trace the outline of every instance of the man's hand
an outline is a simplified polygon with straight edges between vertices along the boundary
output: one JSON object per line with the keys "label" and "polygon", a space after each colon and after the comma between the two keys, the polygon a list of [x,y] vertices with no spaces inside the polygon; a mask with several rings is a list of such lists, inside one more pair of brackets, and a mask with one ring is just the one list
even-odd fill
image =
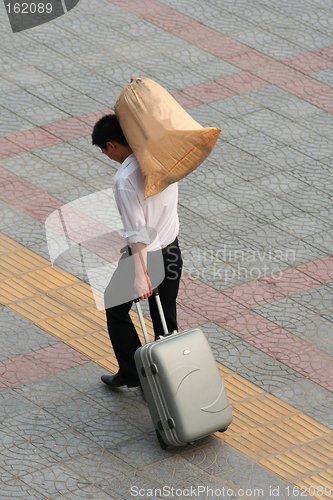
{"label": "man's hand", "polygon": [[143,269],[143,271],[135,275],[134,287],[137,292],[138,292],[140,299],[144,299],[147,298],[152,295],[153,291],[152,292],[152,287],[149,276],[148,275],[146,269]]}

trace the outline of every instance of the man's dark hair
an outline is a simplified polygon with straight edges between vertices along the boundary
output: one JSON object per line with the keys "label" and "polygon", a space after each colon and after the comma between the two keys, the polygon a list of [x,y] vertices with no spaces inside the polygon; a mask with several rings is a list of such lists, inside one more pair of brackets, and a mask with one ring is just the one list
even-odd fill
{"label": "man's dark hair", "polygon": [[93,129],[92,136],[92,144],[97,146],[103,149],[107,149],[106,142],[116,142],[124,146],[129,146],[118,121],[115,114],[108,114],[110,115],[103,116],[95,125]]}

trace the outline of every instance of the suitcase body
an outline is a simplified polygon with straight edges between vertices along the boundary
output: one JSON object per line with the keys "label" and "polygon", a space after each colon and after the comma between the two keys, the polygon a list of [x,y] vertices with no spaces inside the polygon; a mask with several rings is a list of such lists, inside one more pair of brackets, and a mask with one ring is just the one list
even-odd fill
{"label": "suitcase body", "polygon": [[232,420],[232,414],[225,388],[215,360],[206,338],[201,329],[195,328],[178,333],[176,332],[161,337],[157,340],[146,344],[137,350],[135,354],[135,361],[142,387],[152,418],[160,445],[180,446],[194,441],[217,431],[225,431]]}

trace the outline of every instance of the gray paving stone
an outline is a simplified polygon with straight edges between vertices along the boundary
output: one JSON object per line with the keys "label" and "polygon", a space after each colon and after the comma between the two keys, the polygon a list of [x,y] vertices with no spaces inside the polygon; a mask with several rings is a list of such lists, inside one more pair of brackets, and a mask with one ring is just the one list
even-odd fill
{"label": "gray paving stone", "polygon": [[314,233],[308,235],[302,240],[312,245],[322,251],[326,252],[327,254],[331,254],[333,251],[333,229],[332,227],[326,230]]}
{"label": "gray paving stone", "polygon": [[[300,491],[293,493],[293,486],[284,481],[274,474],[255,462],[251,467],[243,466],[229,473],[220,476],[225,480],[235,482],[238,488],[238,493],[248,492],[253,495],[252,498],[257,498],[261,496],[263,499],[275,498],[287,500],[291,499],[296,500]],[[308,500],[312,497],[305,495],[303,495]]]}
{"label": "gray paving stone", "polygon": [[[270,392],[275,388],[280,387],[284,387],[288,381],[293,382],[303,378],[300,374],[261,351],[252,346],[235,335],[212,323],[202,326],[207,337],[216,360],[225,366],[259,387],[264,390]],[[255,309],[257,313],[259,308]]]}
{"label": "gray paving stone", "polygon": [[45,104],[45,101],[38,96],[29,93],[24,90],[20,89],[21,90],[9,93],[2,93],[0,97],[0,105],[9,110],[13,112],[21,111],[21,109],[25,109],[32,108],[36,106],[41,106]]}
{"label": "gray paving stone", "polygon": [[[221,483],[214,480],[210,475],[206,474],[196,466],[179,456],[167,458],[163,463],[151,464],[137,470],[137,476],[149,479],[149,482],[153,484],[159,484],[160,486],[167,485],[171,488],[174,487],[175,493],[179,489],[181,498],[186,498],[186,493],[181,494],[182,488],[191,487],[198,488],[199,485],[205,485],[215,489],[215,488],[222,487]],[[196,495],[198,499],[203,498],[213,499],[222,495],[214,494],[214,490],[211,490],[212,492],[208,494],[204,492]],[[232,486],[232,484],[225,481],[225,486]]]}
{"label": "gray paving stone", "polygon": [[288,194],[281,194],[280,198],[292,204],[296,207],[304,211],[304,212],[313,213],[324,208],[332,203],[332,196],[317,190],[315,185],[312,185],[304,189],[293,191],[292,196]]}
{"label": "gray paving stone", "polygon": [[299,380],[283,387],[272,390],[272,394],[281,400],[289,404],[313,418],[319,423],[332,429],[333,425],[331,408],[333,396],[331,392],[326,390],[309,380],[303,379],[304,380]]}
{"label": "gray paving stone", "polygon": [[34,85],[30,85],[25,88],[26,92],[43,100],[47,102],[58,101],[58,100],[73,97],[80,95],[80,92],[76,90],[71,86],[69,86],[64,83],[56,81],[57,82],[48,82],[44,84]]}
{"label": "gray paving stone", "polygon": [[321,140],[321,136],[312,131],[297,124],[289,123],[283,123],[276,126],[268,127],[265,133],[270,136],[283,142],[291,147],[295,147],[299,143],[305,143],[314,144]]}
{"label": "gray paving stone", "polygon": [[46,467],[38,471],[26,474],[22,479],[26,485],[36,490],[39,494],[43,495],[52,500],[70,494],[71,496],[66,498],[73,497],[73,493],[78,490],[87,489],[89,486],[89,493],[93,495],[96,491],[100,492],[99,488],[95,488],[91,482],[87,478],[83,477],[77,472],[75,472],[64,464],[56,464],[50,467]]}
{"label": "gray paving stone", "polygon": [[[282,219],[283,220],[288,217],[299,214],[302,211],[291,204],[276,197],[272,197],[268,196],[267,199],[262,199],[248,204],[243,206],[243,210],[257,216],[258,217],[262,217],[266,220],[273,221]],[[275,180],[274,176],[267,178]]]}
{"label": "gray paving stone", "polygon": [[[329,320],[330,316],[325,316],[324,313],[314,315],[288,325],[286,329],[295,335],[305,340],[310,344],[325,352],[330,355],[333,355],[333,344],[332,339],[333,325],[332,321]],[[316,313],[315,309],[312,313]]]}
{"label": "gray paving stone", "polygon": [[[309,119],[318,112],[318,108],[312,104],[308,103],[297,97],[290,94],[286,91],[278,88],[275,86],[267,86],[267,87],[251,91],[248,95],[259,105],[260,105],[278,113],[293,121],[303,120],[309,118]],[[294,54],[298,55],[299,53]]]}
{"label": "gray paving stone", "polygon": [[11,430],[6,429],[7,436],[5,445],[2,439],[1,449],[2,461],[2,468],[14,476],[18,478],[27,474],[38,472],[41,468],[55,464],[58,460],[49,454],[40,450],[23,438],[18,434],[16,434]]}
{"label": "gray paving stone", "polygon": [[34,124],[27,120],[26,120],[17,114],[2,107],[1,112],[2,121],[0,125],[0,133],[1,137],[10,135],[25,131],[34,128]]}
{"label": "gray paving stone", "polygon": [[273,138],[263,133],[257,132],[243,137],[241,143],[236,139],[229,140],[228,142],[251,154],[260,156],[266,153],[271,150],[275,150],[281,148],[285,146],[284,142]]}
{"label": "gray paving stone", "polygon": [[[242,183],[242,178],[237,176],[232,170],[225,167],[206,160],[201,166],[190,175],[190,179],[199,184],[207,188],[210,188],[216,191],[222,190],[222,193],[230,186],[234,185],[238,183]],[[251,166],[247,169],[251,172]]]}
{"label": "gray paving stone", "polygon": [[[330,186],[333,180],[333,176],[331,171],[329,167],[323,163],[318,161],[313,161],[312,164],[306,165],[308,164],[303,165],[303,168],[296,166],[292,167],[288,167],[285,173],[294,177],[301,180],[311,186],[319,190],[326,191],[330,194],[331,193]],[[304,184],[304,190],[306,187]]]}
{"label": "gray paving stone", "polygon": [[223,147],[216,159],[219,165],[227,167],[235,177],[235,183],[239,183],[237,177],[241,177],[245,181],[250,181],[254,179],[260,178],[269,172],[272,174],[276,173],[280,170],[279,166],[271,164],[261,160],[255,156],[245,152],[238,148],[230,145]]}
{"label": "gray paving stone", "polygon": [[53,101],[52,107],[57,109],[61,112],[66,113],[71,116],[75,117],[85,115],[93,112],[105,110],[105,105],[97,101],[91,97],[84,95],[79,95],[81,96],[67,100]]}
{"label": "gray paving stone", "polygon": [[[252,48],[257,48],[260,44],[262,48],[272,44],[279,45],[280,41],[279,37],[268,31],[259,27],[254,27],[253,25],[249,25],[247,29],[243,31],[233,32],[231,37],[236,39],[236,40],[245,44]],[[248,9],[248,13],[249,11],[252,9]]]}
{"label": "gray paving stone", "polygon": [[294,149],[303,153],[314,159],[319,160],[323,159],[330,155],[332,151],[333,145],[333,141],[329,138],[323,137],[318,134],[317,140],[313,140],[313,139],[308,142],[304,140],[302,140],[295,142],[294,141],[289,144]]}
{"label": "gray paving stone", "polygon": [[183,268],[187,275],[208,285],[218,290],[229,287],[231,278],[234,281],[236,276],[240,282],[243,277],[243,270],[237,270],[237,264],[231,264],[218,259],[214,253],[208,253],[212,251],[207,244],[208,251],[195,247],[193,248],[185,247],[182,252],[183,258]]}
{"label": "gray paving stone", "polygon": [[53,105],[45,104],[41,106],[37,106],[21,110],[17,110],[17,114],[24,119],[29,120],[30,126],[25,129],[31,128],[40,127],[71,118],[72,115],[68,113],[68,110],[62,110]]}
{"label": "gray paving stone", "polygon": [[332,25],[333,20],[333,16],[329,16],[326,12],[319,12],[312,8],[311,11],[301,11],[296,13],[294,19],[303,23],[309,26],[315,25],[318,30],[322,30],[329,29]]}
{"label": "gray paving stone", "polygon": [[270,193],[274,200],[281,194],[286,193],[290,193],[292,197],[292,192],[301,189],[305,189],[309,186],[306,183],[284,172],[277,174],[269,175],[261,178],[257,180],[252,181],[252,185],[256,186],[256,185],[267,189],[267,192]]}
{"label": "gray paving stone", "polygon": [[80,392],[74,387],[70,386],[63,381],[56,378],[52,375],[21,385],[14,388],[13,391],[18,394],[34,403],[38,404],[38,406],[42,408],[54,402],[59,402],[70,397],[80,396]]}
{"label": "gray paving stone", "polygon": [[230,242],[235,240],[230,233],[223,229],[222,225],[218,224],[218,221],[207,221],[207,219],[203,225],[202,220],[203,218],[193,212],[186,206],[179,206],[179,212],[182,230],[180,236],[182,238],[189,240],[192,247],[195,244],[201,246],[201,242],[206,242],[208,245],[213,247],[216,253],[222,246],[223,248],[226,241]]}
{"label": "gray paving stone", "polygon": [[264,224],[266,225],[258,226],[249,230],[235,231],[235,236],[249,243],[250,245],[264,247],[262,246],[276,248],[287,245],[294,240],[294,236],[293,236],[287,232],[280,229],[276,228],[270,224]]}
{"label": "gray paving stone", "polygon": [[324,230],[329,228],[330,224],[313,216],[307,215],[301,212],[301,214],[291,217],[285,219],[280,221],[274,221],[274,226],[278,227],[285,231],[297,236],[300,238],[312,233],[319,228]]}
{"label": "gray paving stone", "polygon": [[1,92],[9,93],[19,91],[21,90],[21,87],[13,82],[9,81],[9,80],[4,78],[0,78],[0,88]]}
{"label": "gray paving stone", "polygon": [[36,500],[44,500],[48,497],[28,486],[23,482],[13,477],[9,481],[7,478],[8,473],[6,472],[3,474],[1,474],[2,480],[2,485],[0,493],[0,500],[7,500],[11,496],[16,499],[23,499],[30,498]]}
{"label": "gray paving stone", "polygon": [[[203,215],[208,218],[210,218],[234,208],[235,204],[225,199],[221,198],[218,194],[195,183],[188,179],[184,179],[179,182],[179,203],[188,209],[189,209],[198,215]],[[197,193],[194,198],[193,192]]]}
{"label": "gray paving stone", "polygon": [[328,286],[322,286],[324,287],[319,287],[312,290],[295,295],[292,296],[292,300],[306,307],[311,307],[314,313],[326,314],[330,314],[333,309],[333,292],[332,287]]}
{"label": "gray paving stone", "polygon": [[[319,134],[326,137],[331,137],[333,133],[333,118],[331,114],[322,110],[318,109],[318,112],[310,118],[304,121],[303,122],[303,126],[314,131]],[[320,72],[315,74],[322,73]]]}
{"label": "gray paving stone", "polygon": [[264,107],[260,104],[246,95],[238,95],[240,96],[230,97],[207,105],[233,118],[237,118],[249,113],[260,110]]}
{"label": "gray paving stone", "polygon": [[272,111],[267,108],[247,114],[240,118],[240,120],[261,132],[265,132],[269,128],[280,126],[289,126],[293,124],[292,120],[288,119],[276,112]]}
{"label": "gray paving stone", "polygon": [[300,304],[299,304],[290,297],[282,299],[277,302],[255,308],[254,311],[264,317],[284,328],[288,328],[290,324],[292,324],[304,320],[310,316],[313,316],[313,312],[310,307],[306,307]]}
{"label": "gray paving stone", "polygon": [[60,342],[56,338],[48,334],[4,306],[0,306],[0,319],[1,327],[0,336],[1,348],[0,361],[4,361],[11,358],[34,351],[53,345]]}
{"label": "gray paving stone", "polygon": [[0,392],[0,412],[1,426],[5,425],[8,420],[9,425],[13,418],[21,416],[22,418],[30,415],[37,419],[39,415],[43,416],[44,412],[40,404],[36,400],[33,402],[26,398],[24,394],[20,394],[11,389],[8,389]]}

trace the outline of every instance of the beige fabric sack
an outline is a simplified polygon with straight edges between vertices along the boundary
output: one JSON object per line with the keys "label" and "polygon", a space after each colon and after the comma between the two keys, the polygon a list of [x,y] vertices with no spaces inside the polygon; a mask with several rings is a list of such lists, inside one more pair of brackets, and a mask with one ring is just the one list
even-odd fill
{"label": "beige fabric sack", "polygon": [[115,104],[115,112],[125,136],[139,163],[145,182],[145,199],[162,191],[171,184],[183,178],[198,167],[208,156],[214,147],[221,130],[217,128],[204,128],[193,119],[162,86],[147,78],[136,78],[122,91]]}

